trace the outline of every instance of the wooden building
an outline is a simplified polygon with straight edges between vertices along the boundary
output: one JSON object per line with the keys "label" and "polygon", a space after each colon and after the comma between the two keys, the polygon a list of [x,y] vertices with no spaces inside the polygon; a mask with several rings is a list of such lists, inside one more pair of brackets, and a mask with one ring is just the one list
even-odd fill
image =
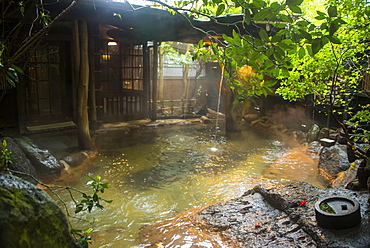
{"label": "wooden building", "polygon": [[[0,106],[0,127],[19,126],[19,133],[29,133],[58,128],[66,128],[76,125],[79,108],[78,101],[88,96],[80,95],[81,76],[87,78],[89,104],[81,110],[89,113],[90,127],[94,127],[98,121],[122,121],[146,118],[156,119],[156,108],[158,44],[163,41],[177,41],[189,43],[196,43],[201,39],[207,39],[209,32],[214,35],[225,33],[230,34],[235,20],[239,20],[241,16],[233,16],[223,17],[223,21],[230,23],[230,25],[219,25],[212,21],[200,21],[185,18],[181,15],[175,15],[163,9],[132,5],[127,2],[120,2],[97,0],[78,0],[76,5],[56,23],[52,27],[35,48],[28,52],[24,64],[25,72],[16,88],[8,91]],[[53,18],[69,6],[73,0],[62,0],[45,6]],[[81,50],[86,49],[86,57]],[[23,31],[29,32],[29,27]]]}

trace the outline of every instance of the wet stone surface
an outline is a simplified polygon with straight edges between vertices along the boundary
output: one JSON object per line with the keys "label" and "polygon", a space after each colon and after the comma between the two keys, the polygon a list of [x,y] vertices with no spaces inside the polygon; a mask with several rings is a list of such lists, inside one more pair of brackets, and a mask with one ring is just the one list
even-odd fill
{"label": "wet stone surface", "polygon": [[274,208],[266,202],[264,198],[260,193],[254,192],[249,192],[245,195],[229,202],[216,204],[202,211],[200,214],[205,222],[213,227],[215,231],[221,231],[227,237],[233,239],[238,243],[246,245],[250,247],[289,247],[304,247],[317,247],[316,242],[297,224],[284,212]]}
{"label": "wet stone surface", "polygon": [[[296,182],[281,186],[257,186],[247,192],[241,197],[222,203],[218,203],[206,208],[199,212],[200,219],[202,219],[203,225],[208,227],[211,230],[222,235],[224,240],[232,240],[239,245],[235,247],[370,247],[369,218],[369,206],[367,202],[368,193],[361,193],[343,189],[318,189],[307,183],[300,182]],[[326,229],[319,226],[316,221],[314,206],[317,200],[331,196],[346,196],[357,200],[360,204],[362,219],[361,224],[353,228],[340,230]]]}

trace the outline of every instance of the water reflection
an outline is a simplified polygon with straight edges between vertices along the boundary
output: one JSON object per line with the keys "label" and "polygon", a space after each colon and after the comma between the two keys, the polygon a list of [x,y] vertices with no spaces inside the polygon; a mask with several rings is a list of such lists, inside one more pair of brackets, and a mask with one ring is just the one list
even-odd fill
{"label": "water reflection", "polygon": [[[57,184],[75,182],[73,186],[83,190],[88,179],[85,175],[100,175],[109,182],[110,187],[104,194],[104,199],[114,199],[113,203],[107,205],[103,211],[95,210],[92,215],[100,221],[94,224],[93,243],[91,247],[145,247],[145,244],[136,243],[137,235],[144,226],[153,224],[160,220],[172,218],[183,210],[237,197],[256,184],[256,179],[268,176],[277,179],[284,177],[284,173],[277,173],[279,168],[292,163],[293,159],[276,160],[290,149],[284,143],[267,137],[253,130],[246,130],[241,133],[227,138],[222,135],[211,130],[209,126],[198,124],[144,129],[136,132],[125,134],[117,131],[101,135],[96,140],[98,147],[99,155],[95,160],[81,168],[77,167],[73,173],[59,180]],[[88,223],[82,223],[76,221],[74,224],[77,228],[86,229],[92,226]],[[197,242],[205,242],[203,247],[208,247],[208,241],[193,237],[189,234],[188,239]],[[316,177],[308,177],[303,179],[316,185],[321,185]],[[293,167],[299,167],[298,171],[307,168],[296,162]],[[300,154],[296,153],[293,157],[300,160]],[[295,180],[293,173],[293,177],[288,179]],[[269,168],[270,163],[274,165]]]}

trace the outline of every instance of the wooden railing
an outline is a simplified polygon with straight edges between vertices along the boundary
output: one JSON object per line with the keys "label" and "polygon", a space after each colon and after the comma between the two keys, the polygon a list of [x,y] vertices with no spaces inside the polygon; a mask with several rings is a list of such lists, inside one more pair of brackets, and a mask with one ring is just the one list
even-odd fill
{"label": "wooden railing", "polygon": [[194,111],[194,107],[196,106],[197,100],[198,99],[184,99],[180,100],[161,100],[157,101],[157,112],[158,116],[179,116],[192,115]]}

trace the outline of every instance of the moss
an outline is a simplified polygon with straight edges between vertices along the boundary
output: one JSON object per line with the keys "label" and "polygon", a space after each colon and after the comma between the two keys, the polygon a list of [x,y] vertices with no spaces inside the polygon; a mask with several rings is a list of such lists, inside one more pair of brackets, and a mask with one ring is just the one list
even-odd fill
{"label": "moss", "polygon": [[19,185],[15,185],[10,182],[4,186],[4,181],[0,177],[0,247],[72,247],[78,247],[77,243],[70,234],[67,222],[65,216],[52,199],[43,191],[24,181]]}

